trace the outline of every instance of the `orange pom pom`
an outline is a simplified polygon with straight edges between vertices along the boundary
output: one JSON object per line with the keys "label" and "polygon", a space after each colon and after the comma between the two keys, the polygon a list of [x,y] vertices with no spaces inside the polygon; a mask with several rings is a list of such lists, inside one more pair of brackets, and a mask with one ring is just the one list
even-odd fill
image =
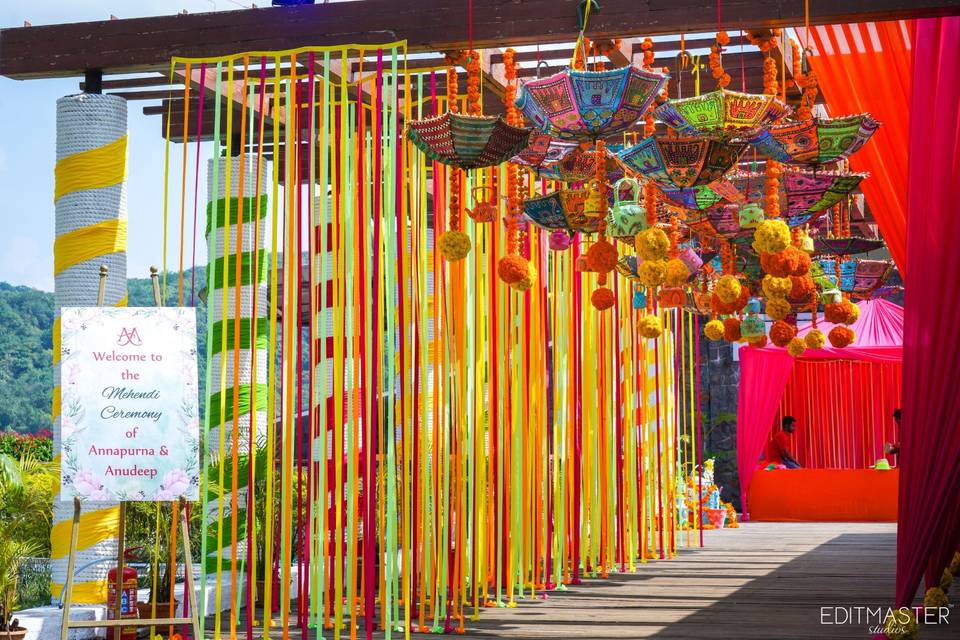
{"label": "orange pom pom", "polygon": [[792,283],[791,291],[787,299],[795,303],[802,303],[809,302],[816,293],[816,287],[813,279],[809,276],[789,276]]}
{"label": "orange pom pom", "polygon": [[517,283],[527,277],[530,267],[528,261],[519,255],[510,254],[500,259],[498,266],[498,274],[502,282],[509,284]]}
{"label": "orange pom pom", "polygon": [[731,317],[732,318],[727,318],[723,321],[724,327],[724,339],[730,342],[735,342],[741,339],[741,323],[739,319]]}
{"label": "orange pom pom", "polygon": [[[801,258],[801,253],[796,247],[790,246],[778,253],[761,253],[760,258],[761,266],[765,273],[769,274],[775,277],[782,278],[792,275],[802,275],[802,273],[797,273]],[[807,263],[809,266],[809,257],[807,257]]]}
{"label": "orange pom pom", "polygon": [[594,307],[599,310],[602,311],[612,307],[615,302],[614,292],[610,289],[606,287],[602,287],[593,291],[591,295],[591,302]]}
{"label": "orange pom pom", "polygon": [[773,323],[769,332],[770,339],[777,347],[786,347],[796,335],[796,328],[792,325],[782,320],[779,320]]}
{"label": "orange pom pom", "polygon": [[859,317],[859,307],[848,300],[844,299],[838,303],[830,304],[824,306],[824,314],[827,321],[836,324],[853,324]]}
{"label": "orange pom pom", "polygon": [[604,238],[590,247],[586,253],[586,263],[588,270],[600,273],[608,273],[613,270],[616,266],[619,256],[615,247]]}
{"label": "orange pom pom", "polygon": [[750,346],[754,347],[759,348],[765,347],[768,343],[768,339],[766,335],[762,335],[757,338],[749,341]]}
{"label": "orange pom pom", "polygon": [[854,331],[845,326],[836,326],[829,332],[828,337],[831,344],[836,348],[843,348],[848,346],[855,341],[855,335]]}

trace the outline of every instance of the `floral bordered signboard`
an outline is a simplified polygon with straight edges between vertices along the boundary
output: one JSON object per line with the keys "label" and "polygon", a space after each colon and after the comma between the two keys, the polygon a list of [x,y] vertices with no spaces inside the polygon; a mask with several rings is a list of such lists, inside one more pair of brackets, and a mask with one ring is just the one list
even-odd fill
{"label": "floral bordered signboard", "polygon": [[61,309],[61,499],[89,501],[172,501],[180,498],[199,499],[199,430],[196,317],[194,308],[135,308],[81,307]]}

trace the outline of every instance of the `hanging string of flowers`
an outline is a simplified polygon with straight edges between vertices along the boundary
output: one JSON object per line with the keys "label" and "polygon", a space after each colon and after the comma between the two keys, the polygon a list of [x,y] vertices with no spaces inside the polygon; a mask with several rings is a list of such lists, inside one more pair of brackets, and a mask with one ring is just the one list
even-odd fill
{"label": "hanging string of flowers", "polygon": [[[462,205],[461,196],[463,180],[463,170],[457,167],[451,167],[448,173],[448,228],[441,236],[438,243],[439,250],[445,259],[452,262],[464,259],[471,252],[472,244],[469,236],[461,231],[461,217]],[[447,54],[446,59],[449,66],[446,71],[446,99],[448,111],[455,113],[459,112],[458,97],[458,75],[456,66],[463,56],[462,51],[457,57]],[[470,79],[468,74],[468,89],[470,84]],[[479,87],[479,77],[475,86]],[[468,90],[468,105],[470,98]]]}
{"label": "hanging string of flowers", "polygon": [[[520,243],[519,226],[522,204],[522,184],[519,178],[519,170],[516,164],[509,162],[506,166],[506,186],[505,190],[507,201],[505,216],[507,252],[498,262],[498,277],[507,285],[522,290],[528,289],[533,283],[532,265],[519,254]],[[507,48],[503,56],[506,84],[503,99],[506,110],[506,122],[516,126],[522,125],[522,116],[515,105],[517,83],[515,50]]]}
{"label": "hanging string of flowers", "polygon": [[710,53],[708,57],[708,66],[711,70],[711,75],[716,80],[718,89],[724,89],[731,83],[731,76],[723,69],[721,54],[723,50],[730,42],[730,38],[726,31],[721,30],[717,34],[715,42],[710,46]]}
{"label": "hanging string of flowers", "polygon": [[801,50],[800,45],[795,41],[791,41],[793,57],[793,79],[801,90],[801,101],[796,113],[797,119],[801,121],[812,119],[812,110],[818,94],[818,83],[815,72],[811,70],[805,72],[805,52]]}

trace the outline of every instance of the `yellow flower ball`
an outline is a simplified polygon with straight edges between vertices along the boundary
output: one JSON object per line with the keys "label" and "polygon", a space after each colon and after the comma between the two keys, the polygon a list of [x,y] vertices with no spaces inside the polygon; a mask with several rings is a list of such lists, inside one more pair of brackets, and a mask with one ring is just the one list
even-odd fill
{"label": "yellow flower ball", "polygon": [[705,325],[704,330],[705,336],[712,341],[720,341],[723,337],[725,328],[723,322],[719,320],[711,320]]}
{"label": "yellow flower ball", "polygon": [[638,331],[642,337],[650,339],[658,338],[663,332],[662,324],[659,317],[652,315],[645,315],[640,319]]}
{"label": "yellow flower ball", "polygon": [[804,340],[798,337],[794,337],[788,344],[787,349],[789,354],[795,358],[800,356],[806,349],[806,345]]}
{"label": "yellow flower ball", "polygon": [[741,283],[735,276],[729,275],[724,275],[717,281],[714,292],[723,303],[730,304],[737,300],[741,296],[742,287]]}
{"label": "yellow flower ball", "polygon": [[793,284],[789,277],[784,278],[780,278],[767,274],[762,281],[762,288],[765,295],[768,299],[773,298],[784,298],[789,295],[792,290]]}
{"label": "yellow flower ball", "polygon": [[530,265],[525,276],[521,280],[509,284],[508,286],[517,291],[524,292],[530,289],[536,281],[536,272],[532,265]]}
{"label": "yellow flower ball", "polygon": [[778,219],[766,219],[757,226],[754,236],[754,248],[760,253],[779,253],[788,247],[791,243],[791,233],[789,228],[786,223]]}
{"label": "yellow flower ball", "polygon": [[651,227],[639,233],[635,238],[635,243],[636,249],[641,259],[645,261],[658,261],[664,259],[670,246],[670,241],[666,233],[661,229],[657,227]]}
{"label": "yellow flower ball", "polygon": [[666,263],[665,276],[666,282],[669,286],[678,287],[686,283],[690,275],[689,268],[680,260],[676,258],[670,260]]}
{"label": "yellow flower ball", "polygon": [[826,336],[819,329],[813,329],[805,335],[804,341],[807,347],[811,349],[822,349],[826,342]]}
{"label": "yellow flower ball", "polygon": [[662,260],[644,260],[638,267],[638,276],[640,283],[649,288],[656,287],[664,283],[666,276],[666,271],[667,263]]}
{"label": "yellow flower ball", "polygon": [[791,312],[791,306],[789,302],[782,298],[770,298],[766,301],[765,308],[765,314],[774,320],[782,320]]}
{"label": "yellow flower ball", "polygon": [[910,610],[895,609],[890,611],[887,618],[883,629],[890,640],[911,640],[917,637],[918,629],[917,621],[914,612]]}
{"label": "yellow flower ball", "polygon": [[859,306],[855,303],[851,302],[849,306],[846,324],[851,324],[855,323],[858,319],[860,315],[860,310]]}
{"label": "yellow flower ball", "polygon": [[960,551],[954,553],[954,555],[949,566],[949,570],[954,574],[960,573]]}
{"label": "yellow flower ball", "polygon": [[943,589],[936,587],[932,587],[926,591],[924,598],[924,607],[933,608],[945,607],[949,605],[949,599]]}
{"label": "yellow flower ball", "polygon": [[470,237],[461,231],[449,230],[442,234],[439,240],[438,246],[442,256],[448,261],[457,261],[463,259],[470,253],[472,245]]}

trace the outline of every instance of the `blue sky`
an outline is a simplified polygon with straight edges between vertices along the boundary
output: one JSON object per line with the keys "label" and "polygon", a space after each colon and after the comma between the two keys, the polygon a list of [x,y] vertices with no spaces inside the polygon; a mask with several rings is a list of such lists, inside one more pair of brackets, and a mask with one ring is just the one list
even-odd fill
{"label": "blue sky", "polygon": [[[79,78],[19,81],[0,79],[0,167],[0,185],[4,198],[0,216],[5,230],[0,235],[0,281],[52,291],[54,209],[53,200],[53,172],[55,160],[55,107],[57,98],[79,92]],[[130,102],[129,107],[128,213],[129,219],[128,274],[132,277],[147,277],[150,264],[160,265],[162,260],[163,143],[160,117],[142,115],[143,102]],[[112,14],[121,18],[173,14],[185,9],[190,12],[239,9],[241,3],[224,0],[3,0],[0,4],[0,27],[22,26],[25,19],[35,25],[107,19]],[[179,192],[171,192],[168,231],[175,240],[179,236]],[[178,243],[174,240],[169,244],[168,267],[176,267]],[[171,144],[171,164],[180,157],[182,147]],[[205,260],[204,242],[199,238],[197,264]],[[270,0],[258,0],[257,5],[266,6]],[[203,179],[199,201],[204,202]]]}

